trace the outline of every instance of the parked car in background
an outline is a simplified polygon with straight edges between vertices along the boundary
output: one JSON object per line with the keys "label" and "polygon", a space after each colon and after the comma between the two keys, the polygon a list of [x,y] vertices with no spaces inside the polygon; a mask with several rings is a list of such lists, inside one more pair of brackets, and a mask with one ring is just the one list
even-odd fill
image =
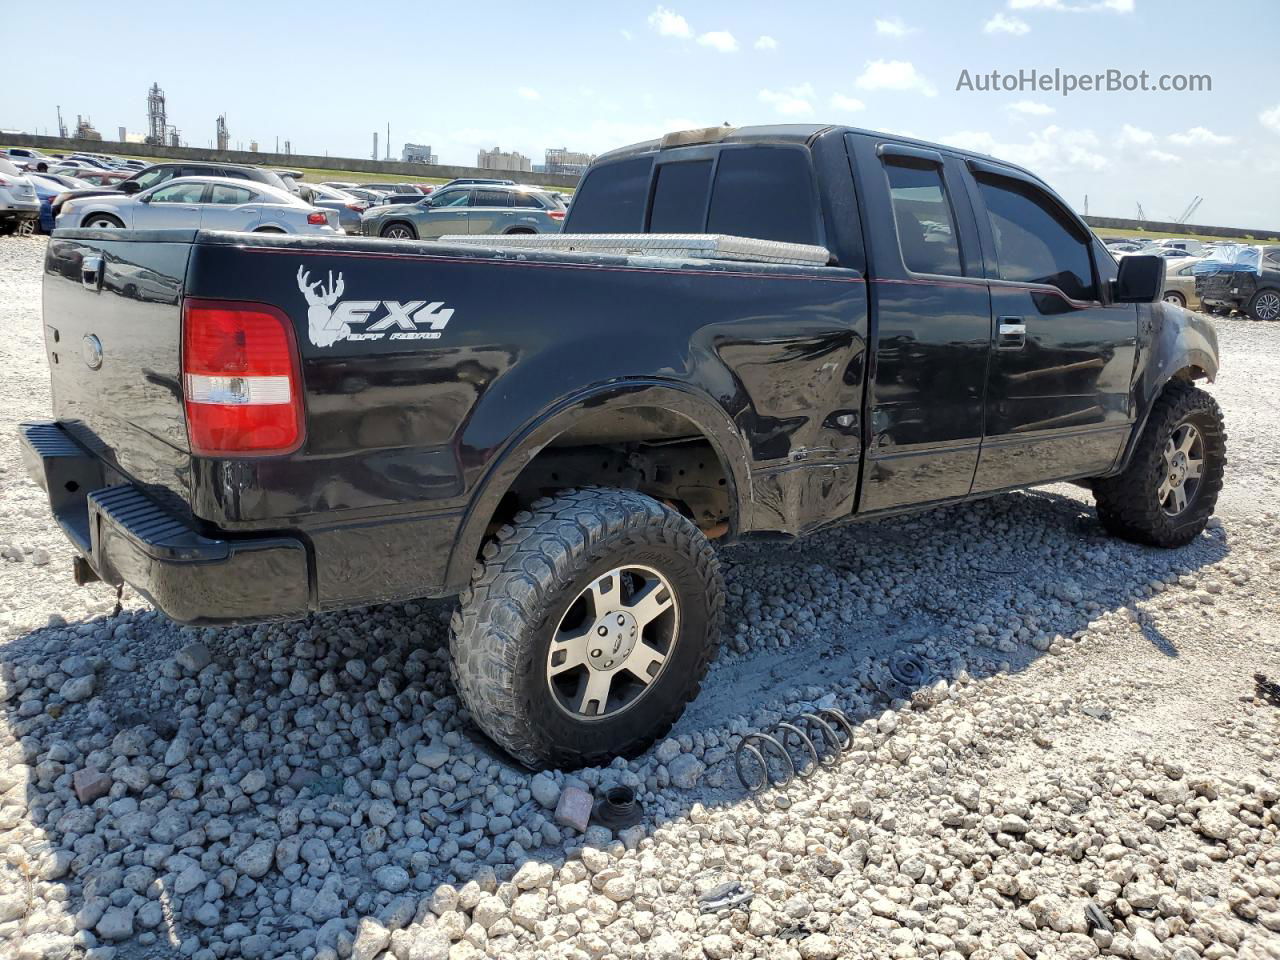
{"label": "parked car in background", "polygon": [[57,227],[153,229],[190,228],[252,232],[330,234],[336,232],[337,214],[307,204],[286,190],[258,182],[209,177],[180,177],[133,195],[123,194],[102,195],[65,201],[56,222]]}
{"label": "parked car in background", "polygon": [[105,171],[91,170],[83,170],[78,178],[84,183],[86,187],[101,186],[107,187],[113,186],[130,178],[131,172],[124,170]]}
{"label": "parked car in background", "polygon": [[444,188],[414,204],[377,206],[367,211],[362,218],[362,233],[367,236],[378,236],[396,239],[427,239],[449,234],[530,234],[559,232],[566,214],[565,207],[548,191],[531,188],[485,185]]}
{"label": "parked car in background", "polygon": [[1212,258],[1202,259],[1193,265],[1198,296],[1205,308],[1215,312],[1239,311],[1258,321],[1280,321],[1280,245],[1221,245]]}
{"label": "parked car in background", "polygon": [[347,192],[361,200],[366,202],[372,206],[385,203],[388,194],[382,191],[370,190],[360,186],[354,186],[346,189]]}
{"label": "parked car in background", "polygon": [[175,161],[155,164],[126,178],[114,186],[101,187],[69,192],[56,199],[54,203],[54,216],[58,217],[62,202],[80,197],[118,193],[132,194],[148,189],[168,180],[180,177],[221,177],[255,181],[271,187],[289,192],[287,186],[279,176],[271,171],[248,165],[213,162],[187,161]]}
{"label": "parked car in background", "polygon": [[374,190],[392,195],[411,194],[423,195],[417,184],[388,182],[365,182],[357,185],[365,189]]}
{"label": "parked car in background", "polygon": [[416,191],[410,193],[395,193],[387,195],[383,202],[389,205],[414,204],[422,201],[424,194]]}
{"label": "parked car in background", "polygon": [[[46,174],[28,174],[40,204],[38,223],[39,232],[47,234],[54,230],[55,220],[52,210],[54,200],[69,188],[89,185],[74,178],[58,176],[57,180]],[[65,183],[69,179],[71,183]]]}
{"label": "parked car in background", "polygon": [[40,206],[34,187],[28,177],[9,160],[5,158],[0,158],[0,236],[13,233],[20,227],[37,219],[39,214]]}
{"label": "parked car in background", "polygon": [[[1163,250],[1176,250],[1188,255],[1199,256],[1207,245],[1199,240],[1187,238],[1165,238],[1157,241],[1154,246]],[[1154,250],[1150,252],[1156,253],[1161,251]]]}
{"label": "parked car in background", "polygon": [[514,186],[516,181],[509,179],[481,178],[455,178],[440,186],[436,189],[441,190],[451,187],[462,185],[491,185]]}
{"label": "parked car in background", "polygon": [[347,190],[347,189],[359,187],[359,183],[347,181],[322,181],[321,185],[337,189]]}
{"label": "parked car in background", "polygon": [[1199,310],[1201,306],[1195,283],[1194,268],[1200,257],[1185,257],[1178,258],[1167,258],[1165,274],[1165,289],[1162,300],[1195,310]]}
{"label": "parked car in background", "polygon": [[340,227],[347,234],[359,234],[361,230],[361,215],[369,207],[369,203],[356,197],[351,193],[321,184],[313,184],[310,188],[313,194],[310,202],[320,208],[334,211],[337,215]]}
{"label": "parked car in background", "polygon": [[20,169],[42,172],[46,171],[59,162],[58,158],[51,157],[34,148],[13,147],[0,152],[0,156],[4,156]]}

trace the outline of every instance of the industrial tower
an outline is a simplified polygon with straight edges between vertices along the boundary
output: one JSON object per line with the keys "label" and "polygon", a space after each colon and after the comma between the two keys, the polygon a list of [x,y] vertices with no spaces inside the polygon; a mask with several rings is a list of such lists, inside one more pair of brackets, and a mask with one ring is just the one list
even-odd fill
{"label": "industrial tower", "polygon": [[229,132],[227,127],[225,114],[222,114],[217,117],[216,128],[216,142],[218,151],[225,151],[229,149]]}
{"label": "industrial tower", "polygon": [[153,83],[147,97],[148,131],[145,142],[154,145],[162,145],[166,144],[167,123],[165,97],[163,92],[157,83]]}

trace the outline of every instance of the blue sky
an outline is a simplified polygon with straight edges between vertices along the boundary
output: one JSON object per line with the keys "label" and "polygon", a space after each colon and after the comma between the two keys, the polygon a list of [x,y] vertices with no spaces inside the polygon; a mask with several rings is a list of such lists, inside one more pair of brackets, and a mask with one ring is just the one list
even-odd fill
{"label": "blue sky", "polygon": [[[52,18],[36,4],[6,4],[5,33],[40,38],[24,48],[22,72],[0,87],[0,128],[49,131],[60,103],[65,119],[86,113],[105,134],[145,129],[145,93],[154,80],[166,90],[170,117],[191,145],[210,145],[217,113],[226,112],[234,143],[292,141],[294,152],[368,156],[372,131],[391,123],[394,151],[405,141],[432,143],[443,162],[474,163],[478,147],[515,148],[539,161],[549,145],[597,152],[674,129],[719,123],[834,122],[907,133],[1020,161],[1048,179],[1073,205],[1099,215],[1133,216],[1139,201],[1150,218],[1171,218],[1202,194],[1196,222],[1280,229],[1280,88],[1275,65],[1280,42],[1280,6],[1272,0],[1234,0],[1225,7],[1194,0],[982,0],[975,2],[686,2],[562,2],[549,7],[489,0],[481,16],[459,15],[459,5],[372,0],[359,4],[225,1],[203,12],[113,7],[68,0]],[[957,92],[961,70],[976,74],[1034,69],[1089,74],[1106,71],[1210,75],[1212,92]]]}

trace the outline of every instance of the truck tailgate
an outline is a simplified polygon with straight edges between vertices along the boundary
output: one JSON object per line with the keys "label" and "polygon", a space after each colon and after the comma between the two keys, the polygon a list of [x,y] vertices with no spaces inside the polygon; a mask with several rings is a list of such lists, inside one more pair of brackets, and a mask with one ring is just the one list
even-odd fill
{"label": "truck tailgate", "polygon": [[183,513],[188,510],[190,464],[180,380],[181,291],[194,231],[131,232],[64,230],[49,242],[43,288],[46,348],[50,365],[54,415],[77,440],[129,478],[142,485]]}

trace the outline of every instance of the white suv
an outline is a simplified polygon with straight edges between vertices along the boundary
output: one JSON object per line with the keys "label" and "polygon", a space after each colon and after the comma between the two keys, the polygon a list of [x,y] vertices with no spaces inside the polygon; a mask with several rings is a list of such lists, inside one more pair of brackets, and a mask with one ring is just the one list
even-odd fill
{"label": "white suv", "polygon": [[12,233],[21,225],[27,222],[36,220],[39,216],[40,204],[31,181],[10,161],[0,157],[0,236]]}

